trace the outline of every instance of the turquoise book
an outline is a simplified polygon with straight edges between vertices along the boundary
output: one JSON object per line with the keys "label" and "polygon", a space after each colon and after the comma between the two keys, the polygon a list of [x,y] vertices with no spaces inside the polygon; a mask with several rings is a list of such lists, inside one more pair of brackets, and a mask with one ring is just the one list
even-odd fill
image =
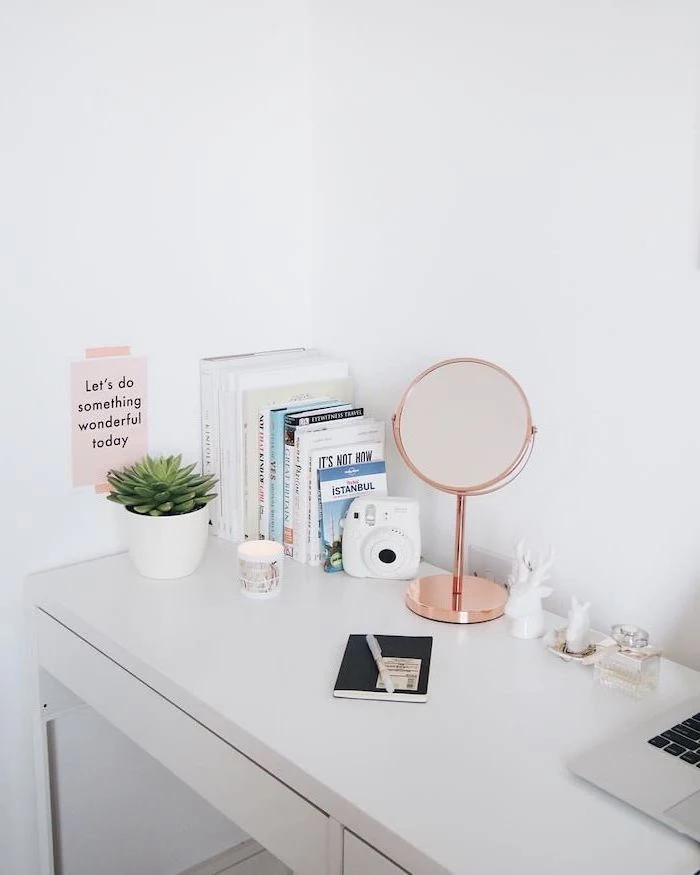
{"label": "turquoise book", "polygon": [[373,461],[350,466],[319,469],[318,475],[321,552],[321,564],[325,572],[337,572],[343,570],[342,557],[342,537],[344,524],[348,509],[356,497],[387,496],[387,485],[386,466],[384,461]]}

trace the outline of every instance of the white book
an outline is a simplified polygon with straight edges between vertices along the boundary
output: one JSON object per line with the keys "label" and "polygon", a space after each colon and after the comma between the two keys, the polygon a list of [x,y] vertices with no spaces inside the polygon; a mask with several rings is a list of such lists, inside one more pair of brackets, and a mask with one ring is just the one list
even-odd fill
{"label": "white book", "polygon": [[266,354],[258,353],[250,355],[229,357],[221,363],[217,376],[218,433],[220,470],[219,478],[220,518],[214,533],[224,538],[232,540],[242,540],[242,514],[238,499],[240,477],[239,472],[239,462],[241,451],[238,440],[237,389],[238,382],[245,376],[274,369],[293,366],[296,362],[314,360],[320,354],[314,350],[295,349]]}
{"label": "white book", "polygon": [[259,418],[258,447],[259,454],[258,489],[259,513],[259,537],[266,540],[270,538],[270,439],[270,416],[271,406],[260,411]]}
{"label": "white book", "polygon": [[306,563],[312,565],[319,565],[321,560],[320,517],[318,471],[327,468],[359,464],[363,462],[385,460],[385,422],[365,418],[352,425],[335,426],[322,432],[317,431],[300,436],[300,451],[303,481],[306,485],[300,508],[300,514],[306,537]]}
{"label": "white book", "polygon": [[222,421],[224,417],[222,406],[222,384],[224,375],[234,370],[262,366],[273,360],[278,362],[308,354],[302,348],[292,350],[273,350],[227,356],[211,357],[200,360],[200,384],[201,450],[202,472],[215,475],[219,481],[216,488],[218,495],[209,505],[213,531],[216,535],[221,533],[223,510],[227,488],[231,485],[222,470],[223,458]]}
{"label": "white book", "polygon": [[257,538],[259,523],[258,483],[257,435],[260,410],[285,403],[291,403],[309,398],[328,397],[351,401],[354,389],[347,362],[331,357],[318,356],[307,361],[296,362],[288,367],[258,371],[240,376],[234,400],[237,408],[234,414],[237,418],[237,439],[239,444],[237,490],[236,498],[243,522],[241,536],[247,538]]}

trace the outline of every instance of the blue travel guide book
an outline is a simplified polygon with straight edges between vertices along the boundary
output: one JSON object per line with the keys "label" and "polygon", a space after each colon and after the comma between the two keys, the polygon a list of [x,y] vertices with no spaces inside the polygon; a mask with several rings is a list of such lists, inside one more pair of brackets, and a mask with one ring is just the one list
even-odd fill
{"label": "blue travel guide book", "polygon": [[320,469],[318,475],[320,510],[321,562],[324,571],[331,572],[342,571],[342,531],[349,506],[356,497],[387,496],[386,466],[384,460],[349,466]]}

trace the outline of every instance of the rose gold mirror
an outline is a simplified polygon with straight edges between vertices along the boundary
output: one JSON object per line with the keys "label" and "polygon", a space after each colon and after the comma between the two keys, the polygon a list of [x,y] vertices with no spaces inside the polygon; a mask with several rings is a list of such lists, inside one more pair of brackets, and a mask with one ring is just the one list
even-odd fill
{"label": "rose gold mirror", "polygon": [[399,452],[408,466],[417,476],[437,489],[455,494],[457,498],[454,569],[452,574],[435,575],[411,581],[405,601],[411,610],[430,619],[458,623],[481,622],[503,615],[507,594],[504,587],[493,581],[463,574],[465,547],[464,525],[466,497],[495,491],[510,482],[523,468],[532,449],[535,432],[527,399],[519,384],[503,369],[487,361],[471,358],[456,358],[437,363],[418,375],[408,387],[393,418],[393,432]]}

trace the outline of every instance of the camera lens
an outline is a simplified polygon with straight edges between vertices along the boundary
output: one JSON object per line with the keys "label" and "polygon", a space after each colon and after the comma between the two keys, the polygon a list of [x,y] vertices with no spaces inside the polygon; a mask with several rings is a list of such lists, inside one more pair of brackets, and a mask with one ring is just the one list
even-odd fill
{"label": "camera lens", "polygon": [[396,554],[393,550],[388,548],[385,548],[379,551],[378,557],[382,563],[388,564],[392,563],[396,561]]}

